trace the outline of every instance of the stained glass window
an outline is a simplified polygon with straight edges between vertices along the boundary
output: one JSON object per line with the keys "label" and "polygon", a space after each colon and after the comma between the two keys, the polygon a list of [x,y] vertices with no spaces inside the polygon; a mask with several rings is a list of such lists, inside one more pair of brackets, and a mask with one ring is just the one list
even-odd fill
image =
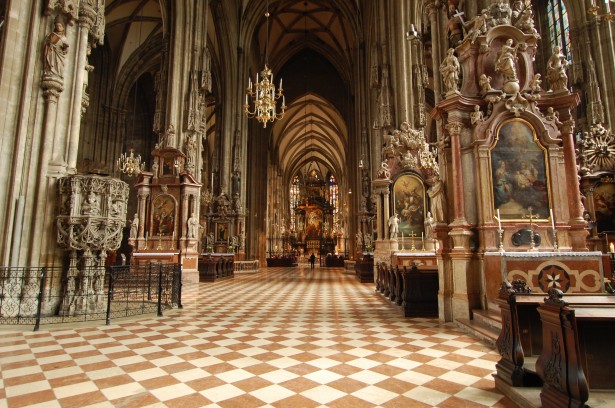
{"label": "stained glass window", "polygon": [[551,48],[556,45],[560,46],[561,50],[569,59],[571,58],[570,39],[570,28],[566,9],[563,3],[563,0],[547,0],[547,15],[549,31],[549,39],[551,44]]}

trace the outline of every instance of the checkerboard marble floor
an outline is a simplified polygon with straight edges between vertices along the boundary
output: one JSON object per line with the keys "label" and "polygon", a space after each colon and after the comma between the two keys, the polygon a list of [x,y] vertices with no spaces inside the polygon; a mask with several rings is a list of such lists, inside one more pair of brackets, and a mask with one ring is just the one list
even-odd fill
{"label": "checkerboard marble floor", "polygon": [[185,286],[183,296],[184,309],[167,311],[164,317],[139,317],[105,326],[44,327],[38,332],[0,328],[0,407],[242,407],[511,407],[516,406],[495,389],[492,374],[499,356],[495,351],[463,333],[451,324],[444,324],[434,319],[404,318],[374,291],[373,284],[361,284],[341,269],[300,267],[263,269],[258,274],[237,276],[231,280]]}

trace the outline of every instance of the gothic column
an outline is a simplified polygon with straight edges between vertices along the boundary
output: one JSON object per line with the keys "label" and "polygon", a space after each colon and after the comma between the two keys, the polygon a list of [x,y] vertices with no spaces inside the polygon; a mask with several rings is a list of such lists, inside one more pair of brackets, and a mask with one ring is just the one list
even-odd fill
{"label": "gothic column", "polygon": [[[77,157],[79,144],[79,138],[81,125],[82,107],[82,101],[84,93],[84,86],[88,73],[87,66],[88,37],[91,33],[91,30],[98,18],[104,20],[104,6],[99,5],[95,8],[93,2],[85,2],[80,2],[77,39],[73,79],[70,121],[67,161],[69,172],[76,172]],[[54,157],[54,162],[59,158]]]}
{"label": "gothic column", "polygon": [[[430,1],[425,4],[425,10],[429,17],[431,26],[432,40],[432,67],[434,73],[439,72],[439,66],[441,61],[439,49],[440,38],[441,34],[438,28],[438,8],[433,1]],[[435,100],[436,105],[440,100],[442,91],[441,90],[441,79],[440,75],[434,75],[433,87]]]}

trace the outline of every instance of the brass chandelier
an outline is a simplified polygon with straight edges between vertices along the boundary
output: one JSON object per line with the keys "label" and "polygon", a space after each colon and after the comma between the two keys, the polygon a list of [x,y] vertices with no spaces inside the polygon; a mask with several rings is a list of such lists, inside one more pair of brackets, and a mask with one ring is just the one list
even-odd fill
{"label": "brass chandelier", "polygon": [[139,174],[143,170],[144,164],[141,160],[141,155],[134,156],[134,149],[130,148],[129,150],[130,152],[128,156],[125,152],[121,154],[117,161],[117,166],[120,172],[125,174],[129,177]]}
{"label": "brass chandelier", "polygon": [[[281,78],[277,92],[274,84],[272,71],[268,66],[269,20],[268,0],[266,6],[266,37],[265,60],[264,69],[260,72],[261,80],[259,83],[259,75],[257,72],[256,81],[253,85],[251,78],[249,80],[245,98],[244,111],[245,115],[249,118],[255,117],[259,122],[263,123],[263,128],[267,128],[267,124],[283,117],[286,109],[285,100],[283,95],[282,80]],[[282,102],[280,108],[280,112],[277,111],[277,101],[282,97]],[[250,108],[250,99],[254,105],[252,111]]]}

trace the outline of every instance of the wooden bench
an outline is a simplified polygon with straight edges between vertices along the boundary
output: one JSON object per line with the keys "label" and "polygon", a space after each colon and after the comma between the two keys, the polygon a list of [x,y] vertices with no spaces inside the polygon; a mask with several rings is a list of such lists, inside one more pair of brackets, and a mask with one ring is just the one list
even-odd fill
{"label": "wooden bench", "polygon": [[589,397],[589,389],[615,389],[615,379],[611,365],[613,344],[615,340],[615,304],[597,305],[572,305],[567,302],[562,292],[557,289],[551,289],[548,296],[538,309],[542,322],[543,349],[536,363],[536,371],[544,381],[541,396],[542,406],[557,406],[584,407]]}
{"label": "wooden bench", "polygon": [[[544,294],[532,294],[521,279],[511,283],[504,281],[499,292],[498,304],[501,310],[502,320],[502,329],[496,344],[498,351],[502,357],[496,365],[497,373],[496,378],[512,386],[541,386],[544,380],[535,372],[525,367],[525,357],[542,355],[544,342],[545,336],[545,329],[542,322],[540,308],[544,298]],[[615,296],[603,294],[562,294],[562,299],[568,304],[585,311],[596,310],[607,310],[607,314],[615,310]],[[547,347],[553,346],[548,342]]]}
{"label": "wooden bench", "polygon": [[207,254],[200,257],[198,261],[199,281],[202,282],[211,282],[222,279],[230,278],[234,277],[234,259],[233,255],[225,255]]}
{"label": "wooden bench", "polygon": [[401,269],[397,266],[392,266],[385,263],[377,263],[376,292],[380,293],[400,308],[404,317],[431,317],[438,316],[438,291],[439,287],[438,278],[438,272],[435,266],[431,265],[423,265],[421,266],[413,265],[410,269],[405,266]]}

